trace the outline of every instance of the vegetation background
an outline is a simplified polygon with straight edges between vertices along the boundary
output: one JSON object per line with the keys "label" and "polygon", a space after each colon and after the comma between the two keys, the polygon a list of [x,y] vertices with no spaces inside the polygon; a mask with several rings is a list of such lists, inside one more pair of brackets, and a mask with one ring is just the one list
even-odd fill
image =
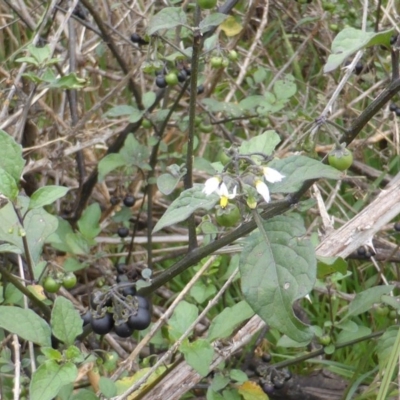
{"label": "vegetation background", "polygon": [[[0,201],[0,399],[8,399],[227,399],[398,399],[398,362],[400,353],[398,280],[400,191],[399,126],[399,4],[392,0],[179,1],[5,0],[0,3]],[[268,165],[286,175],[280,184],[266,182],[273,199],[267,204],[253,187],[261,166]],[[223,176],[231,195],[236,184],[239,193],[224,211],[218,204],[222,193],[205,196],[204,183],[212,176]],[[342,173],[327,165],[327,155],[342,143],[352,151],[354,162]],[[142,309],[152,322],[131,330],[125,326],[130,315]],[[93,322],[101,311],[115,318],[99,331]],[[137,303],[145,295],[151,302],[151,311]],[[259,234],[263,237],[261,249],[254,246]]]}

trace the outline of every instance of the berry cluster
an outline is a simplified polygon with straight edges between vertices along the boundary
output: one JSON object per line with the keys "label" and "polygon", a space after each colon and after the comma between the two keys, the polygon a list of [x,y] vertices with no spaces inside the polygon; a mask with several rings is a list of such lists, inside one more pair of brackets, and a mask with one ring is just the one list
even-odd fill
{"label": "berry cluster", "polygon": [[90,323],[94,333],[103,335],[108,333],[112,330],[120,337],[125,338],[131,336],[134,330],[144,330],[150,325],[151,319],[150,303],[145,297],[137,295],[135,283],[131,281],[126,264],[118,264],[116,267],[118,272],[117,279],[117,284],[106,290],[98,290],[92,293],[90,300],[90,310],[82,317],[85,325]]}
{"label": "berry cluster", "polygon": [[186,79],[190,76],[191,72],[191,71],[190,67],[185,66],[177,73],[173,71],[167,74],[166,75],[165,70],[157,71],[156,74],[156,78],[155,82],[156,86],[160,88],[164,88],[168,86],[173,86],[177,84],[178,84],[178,82],[182,83],[186,81]]}
{"label": "berry cluster", "polygon": [[73,272],[63,273],[60,272],[55,274],[50,274],[44,279],[43,283],[43,287],[46,292],[50,293],[54,293],[58,292],[62,285],[66,289],[72,289],[77,283],[77,277]]}
{"label": "berry cluster", "polygon": [[398,116],[400,116],[400,107],[398,107],[395,103],[391,103],[389,107],[389,109],[390,111],[395,113]]}

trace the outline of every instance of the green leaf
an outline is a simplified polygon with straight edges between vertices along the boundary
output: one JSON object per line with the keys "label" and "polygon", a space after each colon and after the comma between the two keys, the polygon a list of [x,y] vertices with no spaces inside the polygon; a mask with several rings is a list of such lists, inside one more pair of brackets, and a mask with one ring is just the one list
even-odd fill
{"label": "green leaf", "polygon": [[21,254],[23,253],[21,249],[20,249],[16,246],[11,244],[5,243],[7,244],[1,244],[0,247],[0,253],[10,253]]}
{"label": "green leaf", "polygon": [[287,75],[286,74],[285,79],[276,81],[273,88],[275,94],[277,99],[280,100],[286,100],[290,98],[295,95],[297,91],[297,87],[294,81],[294,77],[291,75]]}
{"label": "green leaf", "polygon": [[381,297],[381,301],[395,309],[399,310],[400,308],[400,296],[396,296],[384,295]]}
{"label": "green leaf", "polygon": [[202,102],[207,108],[210,112],[216,113],[220,112],[224,113],[229,116],[234,117],[239,117],[241,116],[243,112],[241,108],[237,105],[233,103],[229,102],[220,102],[214,99],[208,98],[202,100]]}
{"label": "green leaf", "polygon": [[104,115],[104,116],[109,117],[117,117],[130,115],[136,111],[138,109],[128,105],[119,105],[113,107],[107,111]]}
{"label": "green leaf", "polygon": [[243,141],[239,149],[239,154],[248,154],[257,152],[262,153],[266,155],[271,155],[274,150],[276,146],[281,140],[278,134],[273,130],[268,130],[259,135],[256,136],[247,141]]}
{"label": "green leaf", "polygon": [[172,175],[168,173],[164,173],[157,178],[157,186],[161,193],[165,195],[167,195],[171,194],[179,182],[180,181],[180,177],[179,176],[175,177]]}
{"label": "green leaf", "polygon": [[72,395],[69,400],[99,400],[99,398],[91,391],[84,389],[82,389],[78,392]]}
{"label": "green leaf", "polygon": [[57,78],[53,81],[49,83],[48,87],[52,88],[71,89],[79,89],[85,87],[86,81],[86,80],[77,76],[76,73],[68,73],[68,74],[61,77],[62,78]]}
{"label": "green leaf", "polygon": [[321,279],[328,275],[330,275],[336,272],[339,272],[344,275],[347,271],[347,262],[340,257],[326,257],[318,256],[317,275],[318,278]]}
{"label": "green leaf", "polygon": [[115,169],[126,165],[126,161],[122,158],[120,154],[118,154],[112,153],[114,154],[109,154],[103,157],[100,161],[98,165],[99,179],[99,183],[103,181],[106,175]]}
{"label": "green leaf", "polygon": [[147,162],[149,158],[150,154],[148,147],[141,144],[137,141],[133,135],[129,135],[125,141],[124,145],[121,150],[120,154],[124,160],[126,165],[131,166],[136,166],[142,169],[147,170],[151,170],[151,168]]}
{"label": "green leaf", "polygon": [[286,177],[280,182],[272,184],[268,183],[271,193],[293,193],[300,189],[302,185],[306,180],[323,178],[330,179],[340,179],[343,175],[341,172],[316,160],[300,155],[295,155],[280,160],[274,159],[268,166],[277,170]]}
{"label": "green leaf", "polygon": [[202,191],[205,185],[194,185],[193,188],[183,191],[177,199],[173,201],[164,214],[157,223],[153,230],[154,233],[166,227],[185,220],[195,211],[200,209],[209,210],[215,206],[219,198],[217,195],[211,195],[207,196]]}
{"label": "green leaf", "polygon": [[228,17],[226,14],[218,13],[213,13],[207,16],[200,22],[199,27],[202,33],[204,33],[209,30],[209,28],[215,27],[219,25]]}
{"label": "green leaf", "polygon": [[74,382],[78,374],[77,368],[73,363],[69,362],[60,365],[57,361],[49,360],[40,366],[34,373],[30,385],[30,400],[52,400],[58,393],[63,386]]}
{"label": "green leaf", "polygon": [[[29,211],[26,215],[24,221],[25,232],[27,236],[29,248],[33,260],[35,264],[39,259],[41,255],[44,243],[48,236],[57,229],[57,218],[51,215],[41,208]],[[20,232],[21,227],[16,214],[11,203],[9,203],[0,209],[0,219],[2,222],[0,225],[0,239],[16,246],[24,253],[24,248]],[[19,197],[18,201],[21,205],[23,214],[29,202],[29,198]]]}
{"label": "green leaf", "polygon": [[240,302],[231,307],[225,307],[222,312],[215,317],[212,322],[208,331],[208,339],[210,342],[219,339],[223,339],[229,337],[236,328],[247,319],[251,318],[254,314],[253,310],[246,301],[240,301]]}
{"label": "green leaf", "polygon": [[77,222],[79,230],[85,238],[92,239],[96,237],[101,231],[100,222],[101,215],[101,211],[100,207],[98,203],[94,203],[86,208],[78,222]]}
{"label": "green leaf", "polygon": [[42,207],[51,204],[57,200],[65,195],[70,189],[62,186],[49,185],[40,188],[35,191],[30,198],[29,209],[33,209]]}
{"label": "green leaf", "polygon": [[357,294],[355,298],[352,301],[349,306],[348,312],[343,319],[361,314],[367,311],[376,303],[381,303],[381,297],[389,293],[394,289],[395,285],[386,285],[384,286],[376,286],[365,290]]}
{"label": "green leaf", "polygon": [[360,325],[358,325],[356,331],[342,330],[336,337],[335,345],[336,344],[338,344],[343,343],[357,339],[368,335],[371,334],[371,328]]}
{"label": "green leaf", "polygon": [[[26,63],[31,64],[37,66],[39,65],[36,59],[33,57],[25,56],[27,57],[21,57],[15,60],[17,62],[22,63]],[[22,75],[25,76],[34,81],[35,81],[35,79],[36,77],[37,79],[37,83],[39,83],[43,81],[36,75],[28,73]]]}
{"label": "green leaf", "polygon": [[305,325],[293,315],[292,305],[294,301],[307,295],[313,287],[316,277],[316,262],[315,251],[310,241],[305,236],[306,232],[302,219],[296,215],[278,216],[262,223],[263,232],[259,229],[246,238],[240,261],[240,267],[242,290],[245,298],[254,311],[270,326],[279,330],[295,341],[302,342],[310,340],[313,334],[310,328]]}
{"label": "green leaf", "polygon": [[181,336],[196,319],[198,315],[198,310],[196,306],[185,301],[181,301],[175,309],[171,317],[168,322],[169,331],[169,335],[170,339],[175,341],[181,337]]}
{"label": "green leaf", "polygon": [[35,45],[31,44],[27,46],[27,49],[30,53],[37,61],[40,64],[44,63],[51,55],[51,50],[49,45],[46,45],[42,47],[36,47]]}
{"label": "green leaf", "polygon": [[61,361],[62,360],[62,356],[61,352],[57,350],[50,347],[43,347],[42,346],[41,351],[45,356],[46,358],[57,361]]}
{"label": "green leaf", "polygon": [[250,111],[254,111],[258,107],[265,101],[265,97],[260,95],[253,95],[247,97],[240,101],[239,106],[241,109]]}
{"label": "green leaf", "polygon": [[[38,262],[41,256],[44,243],[48,236],[54,232],[57,228],[58,224],[57,218],[52,215],[48,213],[42,208],[38,208],[28,212],[25,217],[24,224],[29,246],[30,252],[34,263]],[[22,249],[23,248],[22,241],[21,242]]]}
{"label": "green leaf", "polygon": [[18,195],[19,190],[16,181],[7,171],[2,168],[0,168],[0,195],[1,195],[12,201],[14,201]]}
{"label": "green leaf", "polygon": [[55,301],[51,316],[51,323],[52,329],[54,336],[66,344],[70,345],[75,342],[76,337],[82,333],[82,320],[78,312],[70,301],[65,298],[60,296]]}
{"label": "green leaf", "polygon": [[23,339],[30,341],[41,346],[47,347],[51,347],[51,331],[49,325],[40,317],[36,313],[29,309],[24,309],[12,306],[0,306],[0,327],[12,333],[16,334]]}
{"label": "green leaf", "polygon": [[22,157],[22,147],[16,142],[12,136],[0,129],[0,168],[2,168],[10,174],[14,178],[15,182],[19,182],[23,169],[24,169],[25,161]]}
{"label": "green leaf", "polygon": [[[195,285],[191,288],[190,293],[190,295],[194,298],[197,303],[202,304],[208,299],[212,297],[216,294],[217,289],[216,288],[213,284],[208,284],[206,285],[200,281],[197,281]],[[214,228],[213,233],[217,233],[216,228],[213,224],[209,222],[212,228],[210,229]],[[205,231],[204,226],[207,221],[204,221],[202,225],[203,232]]]}
{"label": "green leaf", "polygon": [[160,30],[174,28],[181,25],[185,25],[187,21],[186,14],[181,7],[165,7],[159,12],[150,19],[147,30],[148,35],[152,35]]}
{"label": "green leaf", "polygon": [[230,382],[230,379],[226,376],[220,373],[216,373],[214,376],[214,377],[210,386],[213,391],[217,392],[221,390],[227,386]]}
{"label": "green leaf", "polygon": [[375,351],[378,357],[380,370],[382,372],[387,366],[389,360],[391,356],[398,332],[399,328],[396,326],[392,326],[387,328],[384,334],[379,338]]}
{"label": "green leaf", "polygon": [[83,236],[81,233],[77,232],[78,233],[70,233],[66,235],[66,244],[70,250],[70,252],[76,255],[82,255],[89,254],[90,250],[91,241]]}
{"label": "green leaf", "polygon": [[130,116],[129,117],[128,121],[131,123],[134,123],[140,120],[142,117],[144,113],[144,110],[134,109]]}
{"label": "green leaf", "polygon": [[384,45],[389,47],[390,38],[394,32],[394,28],[389,30],[376,33],[374,32],[366,32],[359,29],[348,27],[339,32],[333,41],[331,46],[332,54],[328,57],[328,61],[324,67],[324,74],[332,71],[342,64],[345,60],[347,58],[361,49],[375,45]]}
{"label": "green leaf", "polygon": [[213,359],[214,353],[214,349],[209,342],[203,339],[198,339],[192,343],[189,343],[187,340],[182,343],[179,349],[184,355],[186,362],[194,369],[204,378],[209,372],[210,365]]}
{"label": "green leaf", "polygon": [[230,378],[234,381],[238,382],[240,385],[248,380],[247,374],[244,372],[240,370],[236,369],[232,369],[229,374]]}
{"label": "green leaf", "polygon": [[109,378],[105,377],[101,377],[99,381],[99,388],[102,393],[106,398],[110,398],[116,396],[117,394],[117,387],[115,383]]}
{"label": "green leaf", "polygon": [[145,108],[145,109],[149,109],[154,103],[156,99],[156,95],[155,92],[150,91],[143,94],[143,96],[142,101]]}

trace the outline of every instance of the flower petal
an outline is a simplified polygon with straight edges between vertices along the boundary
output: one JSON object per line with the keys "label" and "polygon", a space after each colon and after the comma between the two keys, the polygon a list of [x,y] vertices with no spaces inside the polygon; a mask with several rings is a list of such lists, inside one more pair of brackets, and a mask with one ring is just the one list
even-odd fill
{"label": "flower petal", "polygon": [[266,184],[260,180],[258,180],[255,182],[255,186],[258,193],[262,196],[265,201],[265,202],[269,203],[271,200],[269,190]]}
{"label": "flower petal", "polygon": [[279,182],[284,178],[286,177],[280,173],[276,170],[272,168],[267,167],[263,167],[263,172],[264,176],[267,181],[272,183]]}
{"label": "flower petal", "polygon": [[202,192],[206,194],[207,196],[215,192],[218,192],[219,186],[221,181],[219,177],[215,176],[206,180]]}

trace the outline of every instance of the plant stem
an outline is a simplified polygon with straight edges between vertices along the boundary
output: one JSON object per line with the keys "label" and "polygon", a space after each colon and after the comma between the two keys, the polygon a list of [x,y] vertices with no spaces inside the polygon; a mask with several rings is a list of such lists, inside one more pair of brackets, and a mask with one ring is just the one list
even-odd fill
{"label": "plant stem", "polygon": [[17,277],[16,277],[12,274],[5,268],[1,266],[0,267],[0,273],[13,285],[22,293],[32,301],[43,313],[45,317],[49,319],[51,315],[51,311],[50,308],[41,301],[22,284]]}
{"label": "plant stem", "polygon": [[[199,58],[202,42],[200,29],[195,29],[199,26],[201,14],[200,8],[196,4],[195,13],[195,27],[193,42],[193,48],[191,64],[190,89],[189,118],[186,164],[187,172],[184,179],[185,190],[193,187],[193,160],[194,154],[193,150],[194,142],[196,108],[197,88],[197,82]],[[194,215],[191,215],[188,220],[189,248],[189,252],[197,247],[197,242],[195,220]]]}

